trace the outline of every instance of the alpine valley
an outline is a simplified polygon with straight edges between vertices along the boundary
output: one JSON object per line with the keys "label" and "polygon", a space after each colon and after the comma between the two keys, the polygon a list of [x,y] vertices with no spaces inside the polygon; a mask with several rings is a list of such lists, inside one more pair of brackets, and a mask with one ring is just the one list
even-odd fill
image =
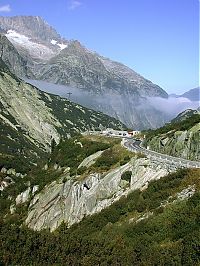
{"label": "alpine valley", "polygon": [[[200,266],[200,229],[199,224],[200,200],[200,110],[185,110],[163,126],[169,117],[165,112],[159,111],[150,103],[152,98],[167,100],[168,96],[165,91],[127,67],[95,53],[82,46],[78,41],[64,39],[40,17],[20,16],[16,17],[0,17],[0,170],[0,265],[38,265],[101,266],[185,265]],[[125,138],[126,133],[131,133],[127,127],[146,130],[135,131],[137,137]],[[45,86],[46,92],[37,88]],[[118,136],[113,137],[112,132],[117,132]],[[59,96],[68,94],[68,98]]]}

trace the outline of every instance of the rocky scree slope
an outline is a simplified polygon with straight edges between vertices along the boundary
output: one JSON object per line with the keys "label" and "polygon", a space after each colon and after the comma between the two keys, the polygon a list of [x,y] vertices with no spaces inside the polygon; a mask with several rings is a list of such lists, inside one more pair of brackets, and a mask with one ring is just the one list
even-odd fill
{"label": "rocky scree slope", "polygon": [[77,41],[68,41],[63,39],[57,34],[55,30],[39,17],[0,17],[1,26],[5,31],[9,31],[6,35],[22,56],[29,59],[28,65],[34,75],[37,79],[78,88],[80,92],[85,91],[84,99],[89,99],[86,104],[87,107],[94,108],[123,121],[127,126],[134,127],[138,129],[161,126],[168,118],[149,103],[147,97],[168,97],[167,93],[159,87],[122,64],[103,57],[85,48]]}
{"label": "rocky scree slope", "polygon": [[174,156],[196,161],[200,160],[200,114],[195,112],[195,114],[188,116],[188,112],[184,112],[172,121],[174,122],[167,124],[163,127],[159,129],[152,131],[147,132],[145,142],[144,140],[144,145],[150,149],[157,151],[161,153],[165,153]]}

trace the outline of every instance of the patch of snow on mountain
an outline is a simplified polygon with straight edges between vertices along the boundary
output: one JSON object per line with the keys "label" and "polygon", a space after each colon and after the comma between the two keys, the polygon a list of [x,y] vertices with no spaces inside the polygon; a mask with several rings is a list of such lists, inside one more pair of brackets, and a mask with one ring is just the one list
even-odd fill
{"label": "patch of snow on mountain", "polygon": [[17,47],[20,47],[25,49],[28,50],[28,51],[33,58],[46,59],[53,57],[55,54],[55,52],[47,46],[45,44],[37,43],[33,41],[29,38],[28,37],[13,30],[8,30],[6,36],[9,40],[14,45]]}
{"label": "patch of snow on mountain", "polygon": [[61,43],[63,44],[58,43],[57,44],[60,48],[62,50],[66,48],[67,46],[68,45]]}
{"label": "patch of snow on mountain", "polygon": [[13,30],[8,30],[6,36],[8,39],[11,39],[16,42],[20,44],[28,43],[30,42],[28,37],[27,37],[24,35],[22,35],[18,33]]}
{"label": "patch of snow on mountain", "polygon": [[57,43],[57,41],[52,39],[51,42],[51,44],[56,45]]}
{"label": "patch of snow on mountain", "polygon": [[61,50],[65,49],[67,46],[67,44],[59,43],[58,42],[58,41],[52,39],[51,42],[51,44],[59,46]]}

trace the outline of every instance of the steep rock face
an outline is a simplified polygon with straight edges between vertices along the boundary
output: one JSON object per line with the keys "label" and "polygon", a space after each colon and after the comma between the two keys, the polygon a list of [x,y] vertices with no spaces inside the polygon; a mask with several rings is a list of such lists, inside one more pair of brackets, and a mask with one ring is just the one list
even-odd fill
{"label": "steep rock face", "polygon": [[[167,97],[167,94],[158,86],[147,80],[129,68],[121,64],[102,57],[97,54],[91,52],[84,47],[77,41],[73,41],[69,43],[68,47],[64,49],[56,56],[48,61],[40,70],[37,78],[54,83],[61,84],[78,88],[83,97],[77,98],[78,102],[90,108],[101,111],[122,121],[128,126],[137,128],[138,129],[159,127],[168,119],[165,115],[150,105],[145,97],[153,96],[160,97]],[[73,93],[73,89],[69,90]]]}
{"label": "steep rock face", "polygon": [[0,34],[0,54],[1,58],[13,73],[20,77],[24,77],[25,76],[30,78],[34,78],[34,76],[29,66],[29,64],[28,59],[22,56],[12,44],[4,35]]}
{"label": "steep rock face", "polygon": [[133,70],[126,66],[121,63],[111,60],[108,58],[103,57],[97,54],[98,57],[103,64],[106,69],[114,76],[124,80],[124,85],[123,83],[122,87],[125,92],[128,90],[131,94],[132,90],[138,90],[140,95],[141,96],[158,97],[162,97],[167,98],[168,96],[166,92],[161,88],[157,85],[146,79],[139,74],[137,73]]}
{"label": "steep rock face", "polygon": [[109,72],[105,68],[97,56],[96,56],[85,48],[77,41],[71,41],[67,48],[63,49],[58,55],[48,61],[41,69],[39,73],[38,78],[44,80],[54,83],[73,86],[94,92],[99,94],[106,88],[105,85],[109,78]]}
{"label": "steep rock face", "polygon": [[132,190],[139,189],[145,189],[150,181],[159,179],[161,177],[166,175],[171,171],[170,166],[168,166],[164,164],[162,166],[158,164],[160,163],[154,161],[154,162],[149,159],[139,159],[134,162],[134,166],[132,170],[131,186],[130,186]]}
{"label": "steep rock face", "polygon": [[177,131],[173,133],[165,134],[153,137],[152,139],[148,141],[147,146],[151,149],[159,152],[168,154],[170,155],[179,157],[192,160],[200,160],[200,123],[199,123],[194,126],[188,130],[182,131]]}
{"label": "steep rock face", "polygon": [[28,37],[31,38],[39,39],[45,41],[50,41],[53,39],[61,39],[60,35],[40,17],[38,16],[16,16],[12,17],[0,17],[0,22],[1,28],[5,31],[11,30],[11,29],[24,34]]}
{"label": "steep rock face", "polygon": [[0,17],[0,24],[5,33],[6,37],[11,41],[21,55],[29,60],[32,67],[33,72],[37,72],[39,67],[38,63],[45,61],[54,56],[62,49],[67,46],[67,41],[62,39],[59,34],[40,17],[28,16],[17,16],[13,17]]}
{"label": "steep rock face", "polygon": [[[28,216],[25,223],[31,228],[35,230],[40,230],[46,228],[50,228],[51,231],[55,230],[63,221],[69,226],[82,220],[86,216],[100,211],[104,208],[110,205],[117,200],[123,195],[127,195],[128,192],[139,188],[144,188],[150,180],[157,179],[165,175],[170,171],[166,168],[161,169],[159,163],[152,162],[148,159],[142,159],[133,159],[128,163],[111,171],[105,175],[96,173],[90,175],[81,181],[70,180],[70,176],[66,174],[59,181],[55,181],[46,187],[38,194],[34,197],[30,204]],[[126,171],[132,171],[131,182],[126,181],[121,178],[122,174]]]}
{"label": "steep rock face", "polygon": [[[46,149],[51,141],[52,137],[58,142],[59,140],[59,135],[55,127],[61,127],[61,123],[55,118],[51,111],[44,103],[41,99],[40,95],[38,90],[29,85],[18,80],[13,79],[9,74],[3,73],[0,79],[0,91],[2,110],[1,118],[6,122],[8,121],[3,117],[7,117],[10,122],[15,130],[20,130],[26,132],[26,136],[30,141],[34,141],[42,146]],[[17,124],[11,123],[12,119],[13,117]]]}

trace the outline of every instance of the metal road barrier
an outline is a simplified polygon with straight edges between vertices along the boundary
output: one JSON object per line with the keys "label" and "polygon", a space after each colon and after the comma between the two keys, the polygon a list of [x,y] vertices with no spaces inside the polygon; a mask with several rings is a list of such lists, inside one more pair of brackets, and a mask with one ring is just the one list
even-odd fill
{"label": "metal road barrier", "polygon": [[148,156],[148,157],[152,157],[158,159],[159,161],[161,160],[166,162],[169,164],[174,165],[178,167],[189,168],[200,168],[200,162],[196,161],[193,161],[185,159],[179,157],[175,157],[170,155],[159,153],[155,151],[149,150],[141,146],[141,141],[138,145],[133,139],[132,141],[128,140],[124,140],[124,146],[128,149],[133,152],[138,152],[138,151]]}

